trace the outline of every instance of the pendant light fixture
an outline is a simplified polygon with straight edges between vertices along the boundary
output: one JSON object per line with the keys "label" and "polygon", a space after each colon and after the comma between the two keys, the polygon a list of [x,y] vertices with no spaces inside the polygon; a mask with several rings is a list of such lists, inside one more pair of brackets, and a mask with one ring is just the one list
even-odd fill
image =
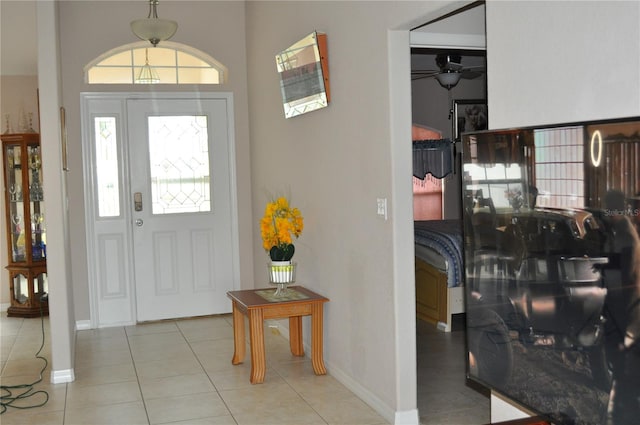
{"label": "pendant light fixture", "polygon": [[461,73],[454,71],[447,70],[435,75],[436,79],[442,87],[448,90],[452,88],[457,85],[461,77]]}
{"label": "pendant light fixture", "polygon": [[135,81],[136,84],[155,84],[160,82],[160,79],[156,71],[149,65],[148,54],[148,50],[149,49],[145,48],[145,65],[141,69]]}
{"label": "pendant light fixture", "polygon": [[170,39],[176,33],[178,25],[176,21],[163,19],[158,18],[157,10],[158,0],[149,0],[149,13],[147,18],[139,19],[135,20],[130,23],[131,28],[134,34],[141,39],[149,41],[155,48],[159,42]]}

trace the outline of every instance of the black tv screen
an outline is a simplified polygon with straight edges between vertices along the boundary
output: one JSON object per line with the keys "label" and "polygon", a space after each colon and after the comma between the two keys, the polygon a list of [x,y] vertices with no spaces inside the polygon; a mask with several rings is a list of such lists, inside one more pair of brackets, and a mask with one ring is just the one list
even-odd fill
{"label": "black tv screen", "polygon": [[557,424],[640,424],[640,236],[640,118],[630,118],[468,133],[462,135],[462,182],[468,363],[468,376]]}

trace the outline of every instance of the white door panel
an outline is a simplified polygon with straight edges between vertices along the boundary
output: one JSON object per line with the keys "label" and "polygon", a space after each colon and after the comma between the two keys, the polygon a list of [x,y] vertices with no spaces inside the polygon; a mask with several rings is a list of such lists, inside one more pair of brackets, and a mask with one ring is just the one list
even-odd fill
{"label": "white door panel", "polygon": [[226,100],[176,100],[169,103],[159,103],[155,100],[136,100],[128,100],[130,141],[136,141],[129,145],[131,168],[131,197],[137,192],[142,194],[142,211],[132,211],[137,307],[137,316],[140,321],[230,312],[230,305],[225,293],[233,288],[232,250],[224,248],[233,246],[231,228],[231,199],[229,179],[229,155],[227,131]]}

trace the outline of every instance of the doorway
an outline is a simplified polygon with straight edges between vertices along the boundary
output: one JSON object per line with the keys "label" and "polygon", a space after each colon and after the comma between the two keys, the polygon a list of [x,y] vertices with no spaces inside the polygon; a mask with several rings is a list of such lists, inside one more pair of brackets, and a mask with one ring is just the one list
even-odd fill
{"label": "doorway", "polygon": [[235,200],[232,98],[230,94],[151,94],[130,93],[126,94],[82,94],[83,149],[85,169],[86,226],[92,327],[119,326],[144,321],[227,313],[231,310],[225,293],[239,286],[237,214]]}
{"label": "doorway", "polygon": [[[411,93],[412,124],[438,130],[444,138],[453,139],[454,129],[451,112],[454,101],[462,99],[486,99],[486,84],[485,73],[463,75],[465,71],[486,68],[485,15],[484,5],[478,5],[434,20],[413,30],[410,34],[412,83]],[[443,332],[431,324],[418,319],[416,325],[416,345],[417,405],[422,422],[449,424],[465,423],[474,424],[488,423],[490,419],[490,402],[485,390],[473,387],[466,380],[466,354],[464,322],[462,315],[456,315],[452,328],[454,332]],[[438,207],[444,220],[459,220],[461,216],[461,190],[457,174],[439,182],[443,185],[441,203]],[[461,74],[455,84],[443,84],[437,79],[438,74],[457,73]],[[452,404],[441,403],[445,400],[457,400]],[[427,206],[435,207],[430,199]],[[432,382],[440,383],[436,388]]]}

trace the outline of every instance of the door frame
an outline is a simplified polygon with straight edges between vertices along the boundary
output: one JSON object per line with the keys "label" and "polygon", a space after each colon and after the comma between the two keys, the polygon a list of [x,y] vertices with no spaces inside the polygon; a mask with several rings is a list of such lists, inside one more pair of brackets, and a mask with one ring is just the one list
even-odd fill
{"label": "door frame", "polygon": [[[233,94],[229,92],[209,92],[205,93],[183,92],[157,93],[143,92],[81,92],[81,123],[85,208],[85,227],[90,315],[90,327],[94,329],[102,327],[133,325],[137,323],[136,300],[133,255],[133,234],[132,201],[130,194],[130,165],[128,141],[127,100],[140,99],[164,101],[210,99],[226,101],[227,131],[231,219],[232,247],[232,259],[233,289],[240,289],[239,235],[235,140],[235,128]],[[94,176],[94,147],[92,143],[92,117],[96,115],[96,108],[100,114],[115,116],[118,122],[118,148],[119,164],[121,219],[126,230],[118,248],[125,252],[119,257],[126,259],[116,281],[108,283],[115,288],[109,301],[119,313],[115,319],[102,320],[101,315],[100,290],[99,285],[105,285],[104,276],[99,276],[98,263],[95,257],[100,254],[97,248],[95,223],[97,215],[97,207]]]}

